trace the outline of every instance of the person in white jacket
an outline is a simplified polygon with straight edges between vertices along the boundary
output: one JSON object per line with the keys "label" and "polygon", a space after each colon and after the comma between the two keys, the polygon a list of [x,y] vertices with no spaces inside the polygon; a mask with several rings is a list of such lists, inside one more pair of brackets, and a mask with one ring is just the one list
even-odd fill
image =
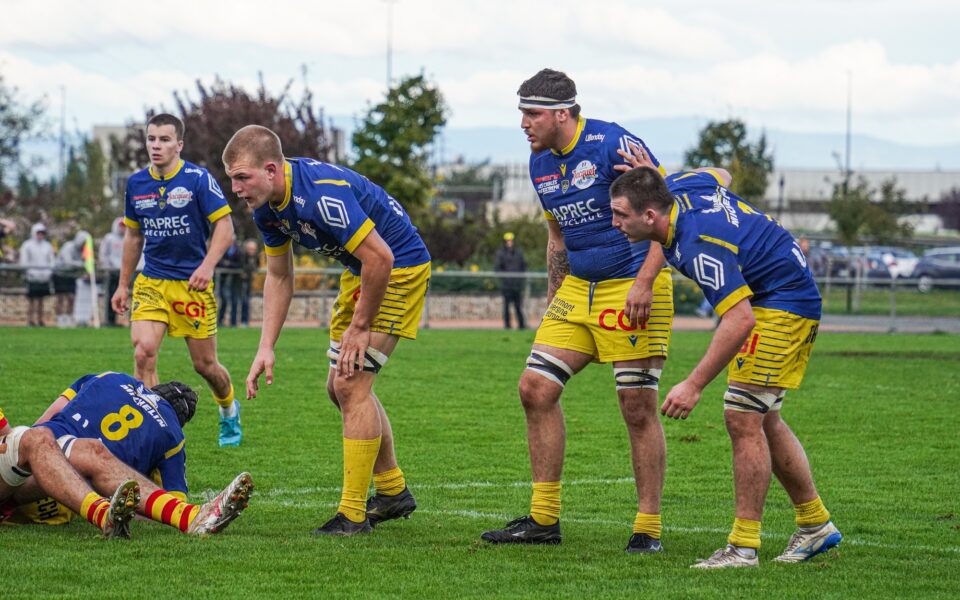
{"label": "person in white jacket", "polygon": [[44,326],[43,315],[43,299],[50,294],[51,280],[55,263],[55,256],[53,248],[48,240],[46,227],[41,223],[36,223],[32,226],[30,238],[23,243],[20,249],[20,265],[26,269],[25,276],[27,286],[28,308],[28,325],[33,326]]}
{"label": "person in white jacket", "polygon": [[[118,217],[114,221],[110,232],[104,235],[100,243],[98,251],[99,267],[104,270],[105,294],[106,298],[111,299],[119,283],[119,270],[122,264],[123,243],[125,226],[122,217]],[[111,302],[107,301],[105,305],[105,318],[104,322],[106,326],[116,326],[116,313],[112,307]]]}

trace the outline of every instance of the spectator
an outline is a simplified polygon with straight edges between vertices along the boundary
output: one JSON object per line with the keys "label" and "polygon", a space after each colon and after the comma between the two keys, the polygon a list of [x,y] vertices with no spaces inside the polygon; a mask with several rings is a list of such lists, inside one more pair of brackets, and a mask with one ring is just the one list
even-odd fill
{"label": "spectator", "polygon": [[230,326],[236,326],[241,282],[239,272],[241,261],[241,251],[238,243],[233,242],[224,254],[217,266],[220,270],[218,286],[220,302],[220,311],[218,315],[218,324],[223,326],[226,314],[230,312]]}
{"label": "spectator", "polygon": [[43,299],[50,294],[51,280],[55,263],[55,256],[52,246],[46,238],[47,232],[46,227],[41,223],[35,223],[31,229],[31,237],[23,243],[20,249],[20,265],[26,268],[25,277],[27,285],[28,309],[28,325],[44,327],[43,314]]}
{"label": "spectator", "polygon": [[[119,284],[119,270],[122,264],[123,240],[125,227],[122,217],[118,217],[114,221],[110,232],[103,237],[99,245],[99,253],[100,267],[104,272],[104,280],[106,288],[106,298],[111,299]],[[105,326],[116,326],[116,313],[113,309],[111,302],[107,301],[105,305]]]}
{"label": "spectator", "polygon": [[[519,277],[501,277],[500,282],[503,299],[503,317],[505,329],[511,329],[510,306],[514,307],[519,329],[526,329],[523,311],[523,290],[526,279]],[[495,272],[522,273],[526,271],[526,265],[524,256],[521,250],[515,246],[515,235],[511,232],[506,232],[503,237],[503,244],[498,250],[495,256]]]}
{"label": "spectator", "polygon": [[254,239],[249,239],[244,242],[243,253],[241,258],[240,289],[239,296],[241,313],[240,318],[242,327],[249,327],[250,300],[252,292],[253,281],[256,273],[260,267],[260,256],[258,243]]}
{"label": "spectator", "polygon": [[55,309],[58,327],[63,328],[72,327],[74,323],[74,306],[77,288],[77,281],[83,266],[82,252],[83,240],[77,241],[80,236],[79,232],[75,238],[63,242],[58,253],[53,278],[53,287],[56,298]]}

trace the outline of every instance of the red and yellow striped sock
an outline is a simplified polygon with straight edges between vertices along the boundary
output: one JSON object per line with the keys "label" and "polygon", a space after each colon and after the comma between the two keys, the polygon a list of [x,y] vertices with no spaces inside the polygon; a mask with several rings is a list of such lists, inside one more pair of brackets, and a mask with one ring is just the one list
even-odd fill
{"label": "red and yellow striped sock", "polygon": [[80,513],[92,524],[98,528],[102,529],[110,508],[110,500],[91,491],[82,501]]}
{"label": "red and yellow striped sock", "polygon": [[201,506],[189,504],[164,490],[156,490],[147,500],[144,505],[144,515],[153,520],[179,529],[184,533],[196,517]]}

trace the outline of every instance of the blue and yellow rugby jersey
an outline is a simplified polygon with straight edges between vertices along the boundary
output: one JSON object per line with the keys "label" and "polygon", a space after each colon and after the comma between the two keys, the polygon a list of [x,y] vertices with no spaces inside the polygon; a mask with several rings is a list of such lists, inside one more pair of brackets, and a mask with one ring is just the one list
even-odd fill
{"label": "blue and yellow rugby jersey", "polygon": [[132,376],[120,373],[107,372],[82,376],[62,393],[70,402],[49,421],[40,425],[51,429],[55,437],[69,434],[82,439],[100,439],[113,454],[128,466],[149,477],[159,476],[157,484],[168,491],[187,494],[185,439],[174,408]]}
{"label": "blue and yellow rugby jersey", "polygon": [[547,219],[557,221],[563,234],[572,275],[588,281],[635,277],[647,254],[649,242],[631,243],[613,227],[608,188],[620,173],[612,167],[625,161],[616,152],[619,148],[628,151],[628,144],[642,147],[655,164],[660,164],[643,142],[615,123],[578,118],[577,131],[571,143],[559,153],[549,149],[531,156],[529,166],[531,179]]}
{"label": "blue and yellow rugby jersey", "polygon": [[229,214],[231,210],[217,182],[205,169],[181,160],[176,170],[165,178],[157,175],[151,166],[135,173],[128,179],[125,197],[125,225],[140,231],[144,237],[144,275],[157,279],[170,280],[188,280],[206,256],[210,223]]}
{"label": "blue and yellow rugby jersey", "polygon": [[277,207],[267,203],[254,211],[254,220],[262,235],[267,255],[282,255],[288,251],[292,240],[319,254],[335,258],[355,274],[359,274],[361,263],[352,253],[375,227],[394,255],[394,268],[418,266],[431,260],[426,247],[402,206],[381,188],[363,176],[345,167],[303,158],[291,158],[285,163],[286,191],[283,201]]}
{"label": "blue and yellow rugby jersey", "polygon": [[667,187],[677,198],[671,213],[671,224],[664,252],[669,263],[701,286],[706,298],[720,316],[743,298],[750,298],[751,305],[782,310],[810,319],[819,320],[821,315],[821,297],[804,256],[791,234],[774,219],[761,212],[722,186],[718,178],[709,172],[678,172],[666,178]]}

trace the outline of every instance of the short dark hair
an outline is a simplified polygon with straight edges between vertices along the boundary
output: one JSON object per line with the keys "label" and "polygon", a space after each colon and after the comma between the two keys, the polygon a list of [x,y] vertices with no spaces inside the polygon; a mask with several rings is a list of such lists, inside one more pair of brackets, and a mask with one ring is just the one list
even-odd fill
{"label": "short dark hair", "polygon": [[649,207],[661,214],[668,214],[674,203],[674,197],[667,187],[665,182],[659,171],[650,167],[638,167],[624,173],[617,178],[610,187],[610,198],[625,197],[636,212],[642,211]]}
{"label": "short dark hair", "polygon": [[185,131],[185,127],[183,121],[174,115],[166,113],[159,113],[150,118],[146,126],[154,125],[159,126],[170,125],[174,126],[177,139],[182,141]]}
{"label": "short dark hair", "polygon": [[[523,82],[517,92],[520,97],[539,96],[560,100],[573,98],[578,94],[575,82],[563,72],[548,68],[544,68],[533,76]],[[577,118],[581,110],[580,104],[576,104],[568,109],[572,118]]]}
{"label": "short dark hair", "polygon": [[157,394],[171,405],[175,409],[180,426],[183,427],[194,415],[198,398],[196,392],[188,385],[178,381],[172,381],[157,385],[152,388],[153,392]]}

